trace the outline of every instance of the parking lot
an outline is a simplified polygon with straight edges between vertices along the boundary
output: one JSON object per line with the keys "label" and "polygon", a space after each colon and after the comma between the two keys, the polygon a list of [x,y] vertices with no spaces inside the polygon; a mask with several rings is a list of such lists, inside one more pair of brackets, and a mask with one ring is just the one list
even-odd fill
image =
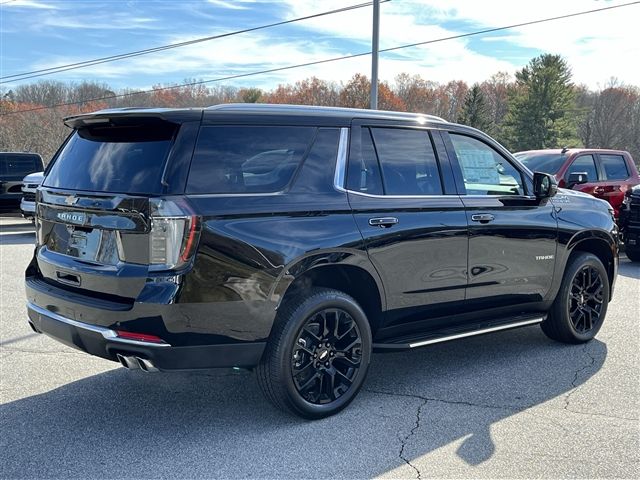
{"label": "parking lot", "polygon": [[22,274],[32,252],[34,237],[31,225],[21,218],[0,218],[0,343],[0,477],[5,478],[83,478],[96,477],[159,478],[355,478],[372,477],[417,478],[440,477],[612,477],[639,478],[640,474],[640,313],[640,267],[622,257],[614,298],[599,337],[587,345],[565,346],[548,340],[537,326],[423,348],[411,352],[375,355],[364,390],[346,411],[325,420],[309,422],[280,413],[263,398],[250,372],[229,370],[198,373],[151,374],[126,370],[117,364],[83,354],[31,331],[26,322]]}

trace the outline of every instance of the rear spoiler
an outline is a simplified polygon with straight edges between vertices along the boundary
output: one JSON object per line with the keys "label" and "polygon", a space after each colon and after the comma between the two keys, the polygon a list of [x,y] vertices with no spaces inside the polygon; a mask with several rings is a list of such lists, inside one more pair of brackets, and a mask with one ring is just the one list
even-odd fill
{"label": "rear spoiler", "polygon": [[164,109],[124,108],[122,109],[107,109],[85,114],[71,116],[64,118],[64,124],[68,127],[75,129],[92,126],[100,126],[147,123],[166,122],[179,124],[189,121],[201,121],[203,113],[202,108],[188,109]]}

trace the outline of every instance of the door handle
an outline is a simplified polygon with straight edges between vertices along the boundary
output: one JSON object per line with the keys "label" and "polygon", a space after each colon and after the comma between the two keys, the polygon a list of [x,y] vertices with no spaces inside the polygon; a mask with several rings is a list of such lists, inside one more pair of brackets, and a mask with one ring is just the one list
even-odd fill
{"label": "door handle", "polygon": [[472,221],[477,222],[484,223],[488,223],[494,220],[496,218],[491,214],[473,214],[471,217]]}
{"label": "door handle", "polygon": [[382,228],[389,228],[394,225],[399,223],[398,219],[394,217],[380,217],[376,218],[372,218],[368,220],[369,225]]}

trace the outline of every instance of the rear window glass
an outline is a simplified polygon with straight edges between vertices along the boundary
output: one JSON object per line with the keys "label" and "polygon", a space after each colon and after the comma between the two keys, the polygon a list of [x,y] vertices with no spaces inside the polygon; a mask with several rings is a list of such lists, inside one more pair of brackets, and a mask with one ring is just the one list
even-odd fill
{"label": "rear window glass", "polygon": [[567,157],[561,154],[544,154],[522,153],[518,153],[514,156],[532,172],[541,172],[551,174],[556,174],[564,163]]}
{"label": "rear window glass", "polygon": [[623,180],[628,178],[629,174],[624,157],[620,155],[605,154],[601,154],[600,157],[602,165],[604,168],[607,180]]}
{"label": "rear window glass", "polygon": [[0,157],[0,174],[12,176],[25,176],[31,173],[42,171],[43,167],[40,157],[36,155],[4,155]]}
{"label": "rear window glass", "polygon": [[281,191],[289,183],[314,137],[316,131],[316,127],[274,126],[206,126],[201,129],[190,171],[187,188],[188,193],[216,194],[233,193],[265,193]]}
{"label": "rear window glass", "polygon": [[80,129],[73,134],[53,164],[45,179],[44,186],[84,191],[141,194],[162,192],[161,178],[176,129],[174,125],[162,123],[153,125]]}

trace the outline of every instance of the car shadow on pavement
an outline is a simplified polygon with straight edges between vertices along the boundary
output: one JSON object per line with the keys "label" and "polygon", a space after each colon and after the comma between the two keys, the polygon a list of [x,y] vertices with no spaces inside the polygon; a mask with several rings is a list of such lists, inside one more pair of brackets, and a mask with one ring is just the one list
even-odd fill
{"label": "car shadow on pavement", "polygon": [[626,258],[621,258],[619,265],[618,274],[622,276],[631,278],[636,279],[640,279],[640,262],[632,262]]}
{"label": "car shadow on pavement", "polygon": [[[490,434],[491,425],[538,405],[561,396],[557,409],[569,406],[569,395],[601,368],[608,352],[605,344],[597,340],[578,346],[561,345],[546,339],[536,326],[433,346],[408,352],[375,355],[366,384],[353,404],[338,415],[311,423],[277,411],[262,397],[250,372],[221,371],[197,373],[147,374],[118,368],[65,384],[47,392],[0,405],[0,478],[48,477],[83,478],[109,477],[186,478],[205,477],[228,478],[359,478],[377,476],[406,465],[416,458],[454,442],[462,441],[455,454],[471,466],[489,460],[496,448]],[[68,376],[74,377],[73,366],[86,357],[67,351],[41,366],[44,374],[69,367]],[[3,385],[3,389],[20,389],[20,385]]]}

